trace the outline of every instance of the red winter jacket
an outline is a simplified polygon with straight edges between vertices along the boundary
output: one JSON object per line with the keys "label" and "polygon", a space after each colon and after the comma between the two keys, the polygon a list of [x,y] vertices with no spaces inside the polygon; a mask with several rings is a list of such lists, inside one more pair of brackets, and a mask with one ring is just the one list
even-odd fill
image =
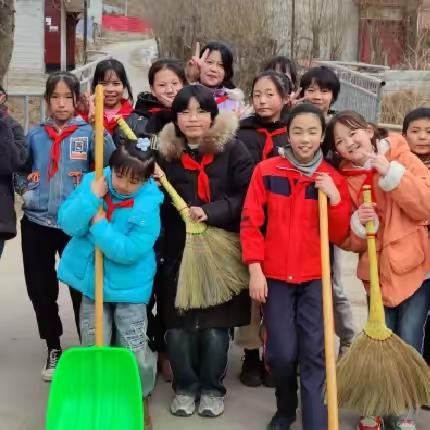
{"label": "red winter jacket", "polygon": [[329,205],[328,215],[329,219],[329,238],[332,243],[341,244],[348,235],[351,209],[346,180],[331,166],[323,160],[315,173],[311,178],[301,174],[291,162],[284,158],[275,157],[258,164],[253,174],[243,209],[240,234],[243,260],[246,264],[260,261],[264,273],[267,278],[280,280],[295,284],[321,278],[320,236],[319,231],[318,200],[318,191],[314,186],[316,172],[327,172],[332,176],[341,196],[341,202],[334,206]]}

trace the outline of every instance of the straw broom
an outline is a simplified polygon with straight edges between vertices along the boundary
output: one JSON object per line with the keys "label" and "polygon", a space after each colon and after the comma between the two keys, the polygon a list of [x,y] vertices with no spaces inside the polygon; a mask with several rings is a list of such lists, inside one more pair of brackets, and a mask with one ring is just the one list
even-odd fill
{"label": "straw broom", "polygon": [[[339,360],[337,368],[338,376],[338,398],[340,407],[359,411],[363,416],[397,416],[408,411],[416,409],[422,404],[430,404],[430,369],[419,353],[396,335],[386,325],[382,296],[379,286],[375,233],[373,221],[366,224],[368,254],[370,266],[370,308],[368,320],[363,332],[356,339],[348,352]],[[371,203],[371,186],[364,186],[364,202]]]}
{"label": "straw broom", "polygon": [[[243,290],[248,288],[249,280],[249,274],[246,266],[242,264],[240,242],[238,234],[210,226],[202,222],[195,222],[190,219],[188,206],[163,174],[158,180],[171,198],[173,204],[180,214],[185,224],[186,230],[186,240],[179,272],[178,285],[175,303],[175,307],[182,310],[186,310],[198,308],[206,308],[227,302]],[[123,118],[117,118],[118,124],[126,137],[132,140],[138,140]]]}

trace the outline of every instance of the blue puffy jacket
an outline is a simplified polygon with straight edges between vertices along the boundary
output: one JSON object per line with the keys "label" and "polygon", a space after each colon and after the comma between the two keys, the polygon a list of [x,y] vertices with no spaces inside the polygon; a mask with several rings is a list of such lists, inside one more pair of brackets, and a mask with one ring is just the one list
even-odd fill
{"label": "blue puffy jacket", "polygon": [[91,190],[91,184],[95,177],[94,173],[87,174],[77,189],[62,205],[59,212],[59,224],[65,233],[72,236],[62,255],[58,269],[58,276],[61,281],[79,291],[88,297],[94,299],[95,271],[95,247],[100,248],[104,255],[104,302],[147,303],[151,295],[156,266],[154,244],[160,234],[160,206],[163,200],[163,194],[151,178],[132,195],[125,196],[117,194],[112,186],[110,168],[105,168],[104,173],[108,181],[110,195],[114,204],[131,197],[135,201],[132,207],[114,209],[111,222],[105,219],[91,225],[92,218],[102,203],[106,206],[103,200],[95,196]]}
{"label": "blue puffy jacket", "polygon": [[[17,191],[23,195],[24,204],[22,209],[29,220],[45,226],[59,228],[57,220],[59,207],[74,190],[83,175],[89,172],[94,161],[95,142],[92,127],[78,116],[70,120],[67,125],[77,124],[78,128],[61,142],[61,152],[58,172],[49,180],[48,171],[52,142],[45,130],[44,124],[37,125],[31,129],[26,137],[29,151],[28,169],[32,172],[39,172],[41,179],[37,182],[26,181],[27,171],[15,179]],[[108,164],[109,157],[115,149],[114,143],[109,133],[105,132],[104,139],[104,165]]]}

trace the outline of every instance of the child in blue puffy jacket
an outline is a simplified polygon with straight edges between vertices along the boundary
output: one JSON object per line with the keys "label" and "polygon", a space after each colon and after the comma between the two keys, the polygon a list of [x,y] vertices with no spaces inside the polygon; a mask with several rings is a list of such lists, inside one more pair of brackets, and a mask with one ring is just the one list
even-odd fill
{"label": "child in blue puffy jacket", "polygon": [[[104,343],[110,345],[114,326],[116,330],[116,343],[133,351],[137,357],[142,383],[143,396],[147,397],[154,387],[157,361],[148,345],[146,304],[150,300],[156,268],[154,244],[160,234],[160,207],[164,196],[152,178],[154,167],[154,158],[148,138],[136,141],[127,141],[114,151],[110,159],[110,167],[105,168],[103,176],[96,181],[94,173],[87,174],[76,190],[62,205],[59,212],[59,223],[64,232],[73,237],[62,254],[58,270],[58,276],[60,280],[83,294],[80,312],[80,330],[83,345],[95,345],[95,248],[98,247],[104,255]],[[102,204],[103,211],[98,212]]]}

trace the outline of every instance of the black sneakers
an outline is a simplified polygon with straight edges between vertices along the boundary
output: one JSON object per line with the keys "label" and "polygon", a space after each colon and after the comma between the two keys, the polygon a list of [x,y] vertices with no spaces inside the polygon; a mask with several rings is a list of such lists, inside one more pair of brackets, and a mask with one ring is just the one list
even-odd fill
{"label": "black sneakers", "polygon": [[52,377],[58,362],[61,356],[62,352],[60,349],[49,349],[48,352],[47,360],[45,365],[41,372],[42,379],[47,382],[50,382],[52,379]]}
{"label": "black sneakers", "polygon": [[242,383],[246,386],[251,387],[257,387],[263,384],[262,370],[262,363],[259,357],[259,354],[257,350],[257,354],[245,354],[239,378]]}

